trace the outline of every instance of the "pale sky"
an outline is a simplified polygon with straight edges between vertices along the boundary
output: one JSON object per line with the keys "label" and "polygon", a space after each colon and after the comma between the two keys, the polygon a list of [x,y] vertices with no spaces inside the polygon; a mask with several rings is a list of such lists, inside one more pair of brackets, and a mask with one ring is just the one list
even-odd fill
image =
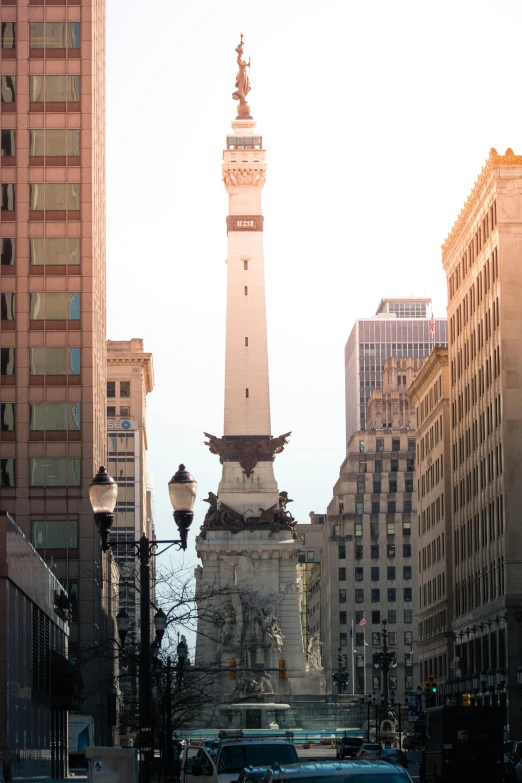
{"label": "pale sky", "polygon": [[[156,532],[165,539],[174,533],[166,483],[182,460],[200,484],[193,533],[198,531],[207,507],[201,500],[219,484],[221,465],[203,445],[203,431],[222,436],[223,418],[227,198],[220,172],[222,152],[236,106],[231,98],[236,74],[235,49],[243,30],[246,58],[252,57],[250,105],[267,150],[268,176],[264,192],[266,284],[273,436],[292,430],[291,442],[274,463],[278,484],[295,500],[291,508],[298,521],[307,522],[310,510],[325,511],[344,456],[344,346],[355,318],[373,315],[382,295],[432,295],[436,317],[445,317],[446,291],[440,249],[492,147],[522,151],[520,84],[521,0],[362,1],[248,0],[107,0],[107,223],[108,337],[113,340],[141,337],[154,358],[156,389],[148,398],[148,465],[155,478]],[[196,561],[192,543],[186,558]]]}

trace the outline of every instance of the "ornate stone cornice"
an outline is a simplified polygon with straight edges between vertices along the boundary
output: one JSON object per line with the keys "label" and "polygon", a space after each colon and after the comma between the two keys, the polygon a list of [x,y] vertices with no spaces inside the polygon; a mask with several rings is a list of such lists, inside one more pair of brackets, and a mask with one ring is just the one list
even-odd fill
{"label": "ornate stone cornice", "polygon": [[222,439],[204,432],[208,440],[205,444],[212,453],[219,455],[221,463],[226,462],[239,462],[247,478],[252,474],[255,467],[259,461],[273,461],[276,454],[281,453],[288,441],[291,431],[276,438],[269,436],[224,436]]}
{"label": "ornate stone cornice", "polygon": [[479,200],[481,190],[492,170],[495,167],[522,166],[522,156],[515,155],[512,149],[508,148],[504,155],[498,155],[496,148],[491,148],[489,156],[471,192],[451,230],[442,246],[442,253],[443,263],[454,241],[462,229],[464,224],[471,214],[476,205]]}
{"label": "ornate stone cornice", "polygon": [[228,165],[222,167],[223,179],[226,188],[233,187],[250,186],[263,187],[266,180],[266,166],[261,166],[253,168],[249,167],[232,167]]}

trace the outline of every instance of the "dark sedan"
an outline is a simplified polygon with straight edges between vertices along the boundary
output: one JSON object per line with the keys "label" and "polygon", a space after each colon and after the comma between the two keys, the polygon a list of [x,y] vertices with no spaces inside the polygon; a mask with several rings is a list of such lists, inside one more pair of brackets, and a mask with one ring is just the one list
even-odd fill
{"label": "dark sedan", "polygon": [[406,753],[402,750],[393,748],[385,749],[380,756],[380,760],[387,761],[391,763],[398,764],[406,768],[408,767],[408,761]]}

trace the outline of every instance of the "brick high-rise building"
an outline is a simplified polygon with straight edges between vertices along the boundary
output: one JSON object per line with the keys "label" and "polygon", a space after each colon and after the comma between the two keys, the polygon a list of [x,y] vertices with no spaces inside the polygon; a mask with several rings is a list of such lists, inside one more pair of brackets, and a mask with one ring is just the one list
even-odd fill
{"label": "brick high-rise building", "polygon": [[[105,0],[2,0],[0,55],[1,194],[0,461],[0,505],[13,516],[67,588],[74,605],[69,654],[76,659],[114,634],[107,612],[106,585],[109,578],[108,557],[103,557],[88,497],[88,484],[106,458],[105,175]],[[99,662],[84,669],[85,693],[97,693],[83,706],[95,716],[95,743],[107,741],[105,688],[112,687],[110,668]]]}
{"label": "brick high-rise building", "polygon": [[522,158],[509,149],[501,156],[493,149],[463,209],[444,244],[441,256],[448,284],[449,358],[450,377],[453,541],[455,608],[453,630],[456,635],[456,665],[467,689],[475,691],[477,702],[506,704],[506,722],[511,737],[517,737],[522,730],[522,701],[515,672],[521,661],[522,607],[522,530],[520,524],[522,489],[519,466],[522,458],[522,206]]}

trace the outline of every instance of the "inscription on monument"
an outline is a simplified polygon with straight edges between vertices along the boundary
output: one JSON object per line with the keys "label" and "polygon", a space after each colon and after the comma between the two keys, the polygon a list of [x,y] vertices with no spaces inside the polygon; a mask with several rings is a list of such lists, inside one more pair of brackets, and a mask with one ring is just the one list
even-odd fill
{"label": "inscription on monument", "polygon": [[260,215],[235,215],[233,216],[227,216],[227,232],[234,231],[263,231],[264,216]]}

